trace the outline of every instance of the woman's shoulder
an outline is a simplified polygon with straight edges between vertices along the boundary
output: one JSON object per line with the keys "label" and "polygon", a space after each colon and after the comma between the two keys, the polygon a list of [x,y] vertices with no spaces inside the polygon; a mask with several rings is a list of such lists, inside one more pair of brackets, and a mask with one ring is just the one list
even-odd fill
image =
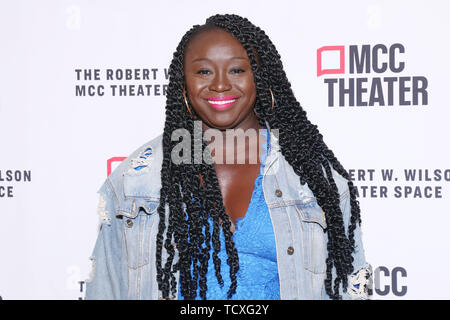
{"label": "woman's shoulder", "polygon": [[106,179],[104,183],[100,189],[107,185],[114,195],[115,200],[119,205],[126,200],[137,198],[144,198],[155,199],[159,198],[159,194],[161,185],[161,180],[160,175],[163,156],[162,133],[136,149],[116,167]]}

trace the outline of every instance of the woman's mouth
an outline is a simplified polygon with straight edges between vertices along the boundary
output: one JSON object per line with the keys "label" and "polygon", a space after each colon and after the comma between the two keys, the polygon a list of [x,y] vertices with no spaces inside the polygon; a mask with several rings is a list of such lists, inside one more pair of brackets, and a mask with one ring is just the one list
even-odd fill
{"label": "woman's mouth", "polygon": [[239,97],[233,96],[226,96],[224,97],[211,97],[206,99],[207,101],[213,108],[218,109],[224,109],[229,107],[234,104]]}

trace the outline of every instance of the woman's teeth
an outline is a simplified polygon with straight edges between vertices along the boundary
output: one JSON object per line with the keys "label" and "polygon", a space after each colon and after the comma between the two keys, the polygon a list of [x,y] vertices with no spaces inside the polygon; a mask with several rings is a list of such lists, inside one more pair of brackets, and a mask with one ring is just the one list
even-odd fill
{"label": "woman's teeth", "polygon": [[235,101],[237,100],[235,99],[231,100],[218,101],[208,100],[208,102],[212,104],[221,105],[234,102]]}

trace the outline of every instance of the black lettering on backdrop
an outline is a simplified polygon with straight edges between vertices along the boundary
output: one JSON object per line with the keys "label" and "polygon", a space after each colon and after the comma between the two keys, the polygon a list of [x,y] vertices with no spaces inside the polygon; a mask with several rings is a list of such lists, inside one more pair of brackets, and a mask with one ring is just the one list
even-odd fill
{"label": "black lettering on backdrop", "polygon": [[404,169],[405,180],[408,181],[442,181],[442,180],[446,181],[450,181],[450,169],[443,170],[439,169],[432,170],[426,169]]}
{"label": "black lettering on backdrop", "polygon": [[6,181],[10,182],[11,181],[19,182],[23,181],[26,182],[30,182],[31,180],[31,170],[8,170],[4,171],[0,170],[0,182]]}
{"label": "black lettering on backdrop", "polygon": [[389,67],[391,71],[395,73],[399,73],[403,71],[405,67],[405,63],[403,61],[399,62],[399,66],[397,68],[396,65],[395,50],[398,49],[399,53],[404,53],[405,49],[403,45],[399,43],[395,43],[390,47],[389,54]]}
{"label": "black lettering on backdrop", "polygon": [[362,84],[363,82],[367,82],[368,80],[368,78],[358,78],[356,79],[357,85],[357,91],[356,89],[357,95],[357,102],[356,102],[358,106],[367,106],[367,102],[363,101],[362,98],[362,94],[366,92],[367,92],[367,88],[363,87]]}
{"label": "black lettering on backdrop", "polygon": [[333,78],[329,79],[324,79],[324,83],[328,84],[328,106],[334,106],[334,84],[338,82],[338,79],[334,79]]}
{"label": "black lettering on backdrop", "polygon": [[385,104],[384,99],[381,80],[380,78],[373,78],[370,92],[369,101],[369,105],[372,106],[376,103],[380,105],[384,105]]}
{"label": "black lettering on backdrop", "polygon": [[169,73],[167,68],[115,68],[99,69],[95,68],[89,69],[77,68],[75,71],[76,78],[75,91],[75,96],[84,97],[120,96],[121,97],[156,96],[166,95],[168,86],[166,82],[169,78]]}
{"label": "black lettering on backdrop", "polygon": [[410,87],[406,85],[406,82],[411,80],[411,78],[409,77],[399,77],[399,104],[402,105],[410,105],[411,103],[411,102],[405,99],[405,93],[410,91],[411,88]]}
{"label": "black lettering on backdrop", "polygon": [[[335,100],[339,101],[339,107],[355,107],[392,106],[395,104],[399,106],[409,106],[428,105],[428,79],[423,76],[414,76],[407,75],[395,77],[390,76],[382,77],[356,77],[334,78],[324,78],[324,82],[328,91],[328,107],[335,107]],[[349,70],[349,74],[370,74],[372,71],[377,74],[382,74],[387,72],[400,73],[405,70],[405,64],[404,58],[405,48],[403,44],[395,43],[389,46],[382,44],[376,44],[372,46],[368,44],[360,45],[349,45],[348,56]]]}
{"label": "black lettering on backdrop", "polygon": [[419,93],[421,96],[421,104],[423,105],[427,105],[428,103],[428,92],[426,91],[428,84],[428,79],[422,76],[415,76],[417,77],[413,77],[413,91],[412,89],[413,97],[413,105],[418,105],[419,103]]}
{"label": "black lettering on backdrop", "polygon": [[391,169],[382,169],[381,172],[383,181],[392,181],[393,174],[393,170]]}
{"label": "black lettering on backdrop", "polygon": [[75,71],[77,75],[77,80],[100,80],[100,69],[75,69]]}
{"label": "black lettering on backdrop", "polygon": [[388,64],[385,62],[384,61],[381,65],[381,67],[379,67],[378,58],[378,50],[381,49],[381,52],[384,54],[388,53],[387,52],[387,48],[385,45],[381,44],[378,44],[373,47],[373,52],[375,52],[375,54],[373,54],[372,63],[372,69],[377,73],[382,73],[386,72]]}
{"label": "black lettering on backdrop", "polygon": [[356,195],[357,197],[368,198],[366,197],[375,198],[386,198],[388,197],[387,192],[388,190],[386,186],[367,186],[361,185],[363,186],[355,186]]}
{"label": "black lettering on backdrop", "polygon": [[[80,295],[84,295],[83,294],[84,287],[83,287],[85,283],[85,281],[78,281],[78,282],[80,285]],[[81,296],[77,298],[79,299],[77,300],[83,300],[82,296]]]}
{"label": "black lettering on backdrop", "polygon": [[397,68],[396,63],[396,50],[398,49],[399,53],[404,53],[405,51],[404,47],[401,43],[396,43],[387,48],[385,45],[381,44],[374,45],[371,51],[370,45],[362,45],[360,50],[357,45],[349,45],[349,63],[350,67],[348,71],[352,74],[357,73],[359,74],[364,73],[370,73],[371,69],[377,73],[382,73],[386,72],[388,64],[385,61],[380,68],[378,63],[380,51],[383,55],[389,53],[389,70],[395,73],[399,73],[403,71],[405,64],[403,61],[399,62]]}
{"label": "black lettering on backdrop", "polygon": [[423,186],[425,187],[419,186],[395,186],[394,188],[395,194],[394,192],[394,197],[399,198],[442,198],[442,186]]}
{"label": "black lettering on backdrop", "polygon": [[350,106],[354,106],[354,80],[355,79],[352,78],[348,79],[349,84],[348,88],[345,88],[345,79],[339,79],[339,106],[344,106],[345,104],[345,96],[347,93],[349,102],[348,105]]}
{"label": "black lettering on backdrop", "polygon": [[[391,271],[385,266],[380,266],[375,269],[373,274],[374,288],[369,288],[369,295],[374,295],[374,290],[376,294],[380,296],[385,296],[391,293],[395,296],[406,296],[408,287],[404,283],[404,282],[407,277],[407,272],[405,268],[399,266],[395,267]],[[403,278],[403,284],[400,286],[400,278]],[[384,285],[380,284],[383,280]]]}
{"label": "black lettering on backdrop", "polygon": [[[450,182],[450,169],[404,169],[396,171],[393,169],[385,169],[374,170],[376,169],[348,169],[349,179],[354,182],[356,196],[364,198],[387,198],[389,197],[411,199],[439,199],[443,198],[443,185],[435,184],[441,182]],[[377,184],[377,182],[386,182],[382,185]],[[375,185],[366,185],[367,182]],[[427,185],[422,183],[427,181]],[[402,172],[399,176],[398,172]]]}
{"label": "black lettering on backdrop", "polygon": [[165,78],[167,81],[169,78],[168,68],[164,68]]}
{"label": "black lettering on backdrop", "polygon": [[13,187],[11,186],[0,186],[0,198],[9,197],[7,198],[12,198],[13,196]]}
{"label": "black lettering on backdrop", "polygon": [[84,85],[76,85],[76,96],[85,96],[87,95],[92,97],[93,96],[103,96],[104,94],[104,86],[102,85],[97,86],[93,85],[86,86]]}
{"label": "black lettering on backdrop", "polygon": [[398,79],[394,77],[386,77],[382,80],[385,82],[387,82],[388,90],[388,105],[391,106],[393,105],[393,101],[394,93],[393,95],[394,89],[394,82],[397,82]]}
{"label": "black lettering on backdrop", "polygon": [[[0,170],[0,198],[14,198],[14,186],[10,184],[21,182],[31,182],[31,170]],[[2,185],[1,182],[9,182],[10,185]]]}
{"label": "black lettering on backdrop", "polygon": [[[367,78],[362,78],[340,78],[336,79],[330,78],[324,79],[324,83],[327,84],[328,94],[328,106],[333,107],[336,93],[338,95],[340,107],[349,106],[351,107],[356,106],[360,107],[380,105],[378,106],[386,106],[385,96],[387,98],[387,105],[391,106],[394,105],[394,98],[397,94],[397,99],[396,103],[401,106],[418,105],[428,105],[428,92],[426,91],[428,83],[425,77],[391,77],[377,78],[379,77]],[[338,88],[334,91],[336,83]],[[369,91],[369,97],[365,96]]]}
{"label": "black lettering on backdrop", "polygon": [[[373,181],[374,177],[375,169],[349,169],[348,172],[351,180],[353,181],[357,180],[358,181]],[[357,175],[356,177],[354,176]]]}
{"label": "black lettering on backdrop", "polygon": [[[359,53],[358,46],[354,45],[349,46],[350,64],[350,72],[351,74],[355,73],[355,65],[356,67],[356,73],[370,73],[370,45],[363,45],[361,46],[361,50]],[[364,72],[364,68],[365,66],[365,70]]]}

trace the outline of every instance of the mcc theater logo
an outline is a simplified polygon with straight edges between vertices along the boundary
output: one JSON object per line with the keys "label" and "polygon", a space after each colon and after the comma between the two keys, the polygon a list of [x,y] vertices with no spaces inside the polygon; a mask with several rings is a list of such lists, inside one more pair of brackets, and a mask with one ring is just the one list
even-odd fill
{"label": "mcc theater logo", "polygon": [[322,77],[328,94],[328,106],[350,107],[385,106],[423,106],[428,105],[428,79],[424,76],[413,76],[404,73],[407,64],[404,57],[405,46],[398,42],[388,46],[383,44],[369,45],[349,45],[323,46],[317,50],[317,77]]}

